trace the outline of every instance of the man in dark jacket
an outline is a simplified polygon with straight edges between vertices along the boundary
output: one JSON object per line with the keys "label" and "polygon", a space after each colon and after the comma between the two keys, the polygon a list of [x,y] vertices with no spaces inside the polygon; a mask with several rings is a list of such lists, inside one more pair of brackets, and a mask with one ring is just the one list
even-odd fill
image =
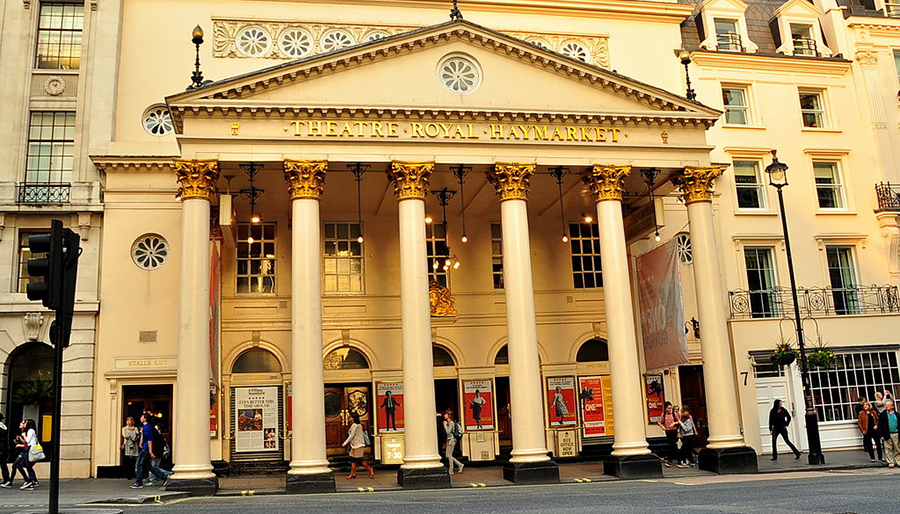
{"label": "man in dark jacket", "polygon": [[772,456],[771,460],[777,460],[777,439],[779,434],[795,455],[795,459],[799,459],[802,453],[793,445],[789,439],[787,429],[791,421],[791,417],[787,409],[783,409],[781,400],[776,399],[770,412],[769,417],[769,429],[772,436]]}
{"label": "man in dark jacket", "polygon": [[900,433],[900,414],[895,409],[894,402],[890,399],[885,399],[885,410],[880,414],[878,423],[881,437],[884,442],[885,452],[889,468],[893,468],[896,465],[900,465],[900,441],[898,441],[898,433]]}

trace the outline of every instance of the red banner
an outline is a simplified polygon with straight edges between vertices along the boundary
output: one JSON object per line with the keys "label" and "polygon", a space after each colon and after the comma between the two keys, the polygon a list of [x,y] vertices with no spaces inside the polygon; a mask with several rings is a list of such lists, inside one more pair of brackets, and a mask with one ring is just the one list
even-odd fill
{"label": "red banner", "polygon": [[378,432],[403,432],[405,427],[404,422],[404,391],[402,382],[380,382],[376,384],[376,403],[378,410]]}
{"label": "red banner", "polygon": [[594,437],[606,435],[606,425],[602,385],[602,379],[600,376],[578,377],[579,399],[580,405],[585,437]]}
{"label": "red banner", "polygon": [[636,263],[640,316],[645,362],[647,371],[653,371],[688,363],[689,360],[684,330],[684,313],[681,282],[680,266],[677,256],[677,240],[672,241],[638,257]]}
{"label": "red banner", "polygon": [[645,382],[649,424],[653,425],[657,424],[663,414],[664,406],[664,393],[662,375],[658,374],[647,374],[645,377]]}
{"label": "red banner", "polygon": [[575,381],[573,377],[547,377],[547,384],[548,410],[548,415],[550,426],[572,426],[577,423],[576,410],[576,400]]}
{"label": "red banner", "polygon": [[464,402],[463,409],[465,422],[464,425],[466,430],[493,430],[494,426],[493,411],[493,384],[491,380],[463,380]]}

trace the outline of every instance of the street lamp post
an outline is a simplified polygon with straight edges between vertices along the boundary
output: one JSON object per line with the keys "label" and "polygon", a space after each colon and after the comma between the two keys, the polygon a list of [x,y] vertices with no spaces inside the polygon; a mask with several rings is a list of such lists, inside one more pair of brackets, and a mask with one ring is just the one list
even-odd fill
{"label": "street lamp post", "polygon": [[805,422],[809,447],[808,454],[809,464],[825,464],[825,459],[822,450],[818,427],[818,419],[813,403],[803,331],[793,264],[792,254],[787,223],[782,188],[787,185],[786,173],[788,166],[777,159],[776,151],[772,150],[773,161],[765,170],[769,177],[771,186],[775,187],[777,191],[784,237],[793,306],[794,310],[795,324],[800,355],[801,372],[803,392],[805,404]]}

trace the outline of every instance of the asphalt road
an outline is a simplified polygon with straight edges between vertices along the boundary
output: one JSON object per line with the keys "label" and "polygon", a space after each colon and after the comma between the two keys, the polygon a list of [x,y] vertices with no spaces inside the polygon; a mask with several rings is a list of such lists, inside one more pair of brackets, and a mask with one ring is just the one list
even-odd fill
{"label": "asphalt road", "polygon": [[796,473],[748,477],[702,477],[678,480],[613,482],[585,484],[410,492],[406,491],[305,496],[267,496],[240,498],[199,498],[168,505],[124,508],[126,514],[188,513],[192,514],[235,513],[310,513],[421,514],[430,513],[453,514],[494,513],[562,513],[657,514],[669,512],[676,514],[703,513],[772,513],[885,514],[900,513],[898,494],[900,474],[868,470],[852,472]]}

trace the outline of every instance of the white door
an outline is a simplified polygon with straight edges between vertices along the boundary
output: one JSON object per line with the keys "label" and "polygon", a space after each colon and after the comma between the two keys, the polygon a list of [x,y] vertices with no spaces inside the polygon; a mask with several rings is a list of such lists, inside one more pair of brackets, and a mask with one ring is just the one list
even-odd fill
{"label": "white door", "polygon": [[[775,378],[757,378],[756,383],[756,393],[759,418],[759,430],[763,453],[770,454],[772,450],[771,444],[772,440],[768,426],[769,414],[775,399],[781,399],[784,407],[790,412],[794,412],[789,392],[787,377],[779,377]],[[798,446],[798,440],[796,434],[797,423],[793,419],[788,429],[789,436],[794,444]],[[786,446],[780,442],[782,448]]]}

